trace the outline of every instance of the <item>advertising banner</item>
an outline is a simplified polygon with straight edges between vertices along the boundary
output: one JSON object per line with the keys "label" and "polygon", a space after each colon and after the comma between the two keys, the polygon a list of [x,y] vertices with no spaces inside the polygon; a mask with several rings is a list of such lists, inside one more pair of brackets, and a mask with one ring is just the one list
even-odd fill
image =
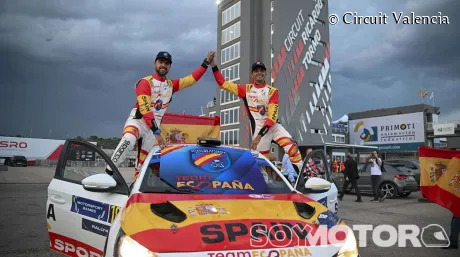
{"label": "advertising banner", "polygon": [[315,0],[311,1],[299,0],[274,0],[274,10],[272,16],[272,21],[275,33],[272,39],[273,52],[271,76],[275,87],[279,89],[279,120],[301,147],[312,144],[320,144],[332,141],[331,125],[332,121],[332,89],[329,32],[328,17],[329,10],[328,1]]}
{"label": "advertising banner", "polygon": [[451,135],[455,134],[455,124],[453,123],[443,123],[439,124],[433,123],[434,136],[435,135]]}
{"label": "advertising banner", "polygon": [[39,139],[33,138],[9,137],[0,137],[0,157],[25,156],[29,160],[45,159],[54,160],[58,159],[63,146],[66,140]]}
{"label": "advertising banner", "polygon": [[[37,138],[7,137],[0,136],[0,157],[24,156],[28,161],[43,160],[58,160],[62,149],[66,140],[43,139]],[[74,160],[82,158],[85,159],[89,158],[94,161],[94,155],[77,152],[73,158]],[[98,144],[95,142],[89,142],[96,145]]]}
{"label": "advertising banner", "polygon": [[371,118],[353,120],[349,120],[349,132],[350,144],[370,146],[378,146],[380,151],[415,151],[425,143],[425,138],[424,117],[422,112],[416,113],[404,114]]}

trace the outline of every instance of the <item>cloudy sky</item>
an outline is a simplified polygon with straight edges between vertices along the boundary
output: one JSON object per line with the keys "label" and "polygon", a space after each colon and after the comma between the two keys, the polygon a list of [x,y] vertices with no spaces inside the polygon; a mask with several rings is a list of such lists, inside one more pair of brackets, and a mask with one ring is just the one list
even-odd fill
{"label": "cloudy sky", "polygon": [[[49,137],[58,138],[95,135],[105,137],[119,137],[128,114],[135,102],[134,85],[137,79],[151,73],[154,56],[161,50],[168,50],[175,60],[169,77],[175,78],[187,75],[199,66],[208,51],[216,48],[217,28],[217,7],[214,0],[177,0],[173,1],[147,0],[116,1],[110,0],[67,1],[55,0],[27,1],[5,0],[0,7],[0,76],[2,121],[0,125],[0,134],[29,136],[32,128],[32,137]],[[346,12],[356,12],[360,15],[377,15],[381,11],[389,16],[387,25],[347,25],[340,23],[330,27],[334,119],[338,119],[346,113],[381,108],[421,103],[421,99],[416,97],[417,89],[422,87],[434,92],[435,105],[441,106],[441,119],[460,119],[460,104],[458,99],[460,90],[460,63],[458,45],[460,35],[457,31],[459,26],[460,0],[383,1],[351,0],[329,0],[330,14],[341,16]],[[168,111],[200,115],[202,107],[215,96],[215,85],[213,75],[209,72],[193,88],[176,94]],[[422,15],[436,15],[440,12],[449,17],[450,25],[397,25],[392,17],[392,12]]]}

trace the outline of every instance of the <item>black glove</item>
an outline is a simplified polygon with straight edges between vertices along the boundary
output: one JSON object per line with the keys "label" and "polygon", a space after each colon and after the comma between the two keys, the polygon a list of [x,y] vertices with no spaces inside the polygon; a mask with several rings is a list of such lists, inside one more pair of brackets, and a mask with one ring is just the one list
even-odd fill
{"label": "black glove", "polygon": [[156,123],[155,119],[152,119],[151,124],[152,122],[152,126],[151,130],[153,131],[153,134],[161,134],[161,132],[159,128]]}

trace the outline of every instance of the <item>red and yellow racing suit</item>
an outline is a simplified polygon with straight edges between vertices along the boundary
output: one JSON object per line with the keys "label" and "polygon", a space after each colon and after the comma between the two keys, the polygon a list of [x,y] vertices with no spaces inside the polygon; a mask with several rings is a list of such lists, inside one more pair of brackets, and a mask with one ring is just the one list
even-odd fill
{"label": "red and yellow racing suit", "polygon": [[127,152],[133,150],[137,140],[142,138],[142,146],[139,157],[139,164],[142,165],[149,152],[156,142],[154,134],[160,134],[159,128],[164,114],[172,99],[172,95],[177,92],[193,85],[202,77],[208,68],[207,64],[204,62],[191,74],[182,78],[173,80],[158,76],[156,73],[141,79],[137,82],[136,91],[137,101],[128,118],[125,123],[122,139],[121,140],[112,156],[112,160],[117,167],[125,160]]}
{"label": "red and yellow racing suit", "polygon": [[272,140],[276,142],[279,146],[283,147],[284,151],[287,153],[292,164],[298,167],[297,171],[300,172],[302,165],[302,160],[301,155],[297,146],[290,135],[281,124],[276,123],[278,118],[278,89],[266,84],[237,84],[226,81],[217,67],[213,67],[213,73],[217,83],[221,88],[243,99],[245,105],[248,110],[252,131],[253,140],[258,135],[262,136],[256,150],[268,158],[270,147]]}

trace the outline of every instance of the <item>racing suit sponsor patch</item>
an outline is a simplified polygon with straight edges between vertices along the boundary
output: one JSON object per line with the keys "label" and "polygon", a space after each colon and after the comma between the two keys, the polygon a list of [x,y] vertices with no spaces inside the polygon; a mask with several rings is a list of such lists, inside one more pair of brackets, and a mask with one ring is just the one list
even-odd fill
{"label": "racing suit sponsor patch", "polygon": [[126,141],[125,141],[121,144],[119,148],[113,156],[112,159],[112,161],[116,163],[128,147],[129,147],[130,143],[127,139]]}
{"label": "racing suit sponsor patch", "polygon": [[102,236],[107,236],[109,233],[110,226],[82,218],[82,229]]}

